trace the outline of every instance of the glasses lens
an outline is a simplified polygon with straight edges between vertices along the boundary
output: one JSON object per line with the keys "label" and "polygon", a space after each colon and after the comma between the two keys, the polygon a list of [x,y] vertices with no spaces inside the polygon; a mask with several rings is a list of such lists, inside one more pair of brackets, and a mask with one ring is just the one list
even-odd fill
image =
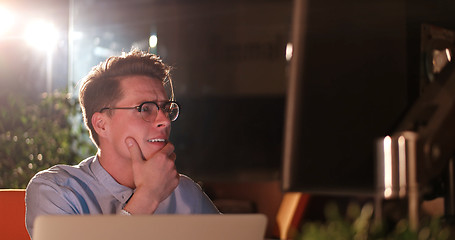
{"label": "glasses lens", "polygon": [[141,108],[141,112],[140,112],[143,119],[148,122],[153,121],[156,117],[158,111],[158,107],[155,103],[151,102],[147,102],[149,103],[144,103]]}
{"label": "glasses lens", "polygon": [[171,121],[175,121],[178,118],[179,114],[179,107],[177,103],[173,102],[169,102],[164,106],[163,111],[167,113],[169,118]]}
{"label": "glasses lens", "polygon": [[173,102],[169,102],[165,103],[159,107],[156,103],[152,102],[147,102],[143,104],[142,105],[141,110],[140,112],[143,119],[148,122],[154,121],[158,113],[158,110],[161,109],[164,114],[171,120],[169,121],[174,121],[178,118],[179,114],[179,107],[177,103]]}

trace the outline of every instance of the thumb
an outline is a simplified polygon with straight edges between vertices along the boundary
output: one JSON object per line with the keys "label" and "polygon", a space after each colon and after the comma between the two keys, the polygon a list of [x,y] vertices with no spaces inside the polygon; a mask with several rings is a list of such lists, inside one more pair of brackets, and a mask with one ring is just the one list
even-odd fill
{"label": "thumb", "polygon": [[127,146],[133,163],[138,161],[142,162],[143,161],[142,157],[142,153],[136,141],[132,138],[128,137],[129,138],[126,138],[125,142]]}

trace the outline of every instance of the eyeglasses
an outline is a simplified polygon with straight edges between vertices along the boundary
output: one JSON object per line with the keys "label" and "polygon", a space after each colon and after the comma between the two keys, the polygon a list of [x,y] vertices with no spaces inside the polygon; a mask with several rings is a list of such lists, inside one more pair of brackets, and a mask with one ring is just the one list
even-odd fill
{"label": "eyeglasses", "polygon": [[147,101],[140,104],[140,105],[132,107],[111,107],[113,108],[108,107],[102,108],[99,112],[103,112],[104,110],[125,109],[136,109],[140,113],[143,120],[147,122],[151,122],[155,120],[158,114],[159,110],[162,110],[166,117],[170,119],[170,121],[174,121],[178,118],[179,114],[179,110],[180,108],[177,102],[173,101],[169,101],[161,103],[151,101]]}

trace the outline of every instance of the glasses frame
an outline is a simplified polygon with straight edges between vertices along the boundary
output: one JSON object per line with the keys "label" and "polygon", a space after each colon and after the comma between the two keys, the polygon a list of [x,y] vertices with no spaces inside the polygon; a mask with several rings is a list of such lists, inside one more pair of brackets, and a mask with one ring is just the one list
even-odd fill
{"label": "glasses frame", "polygon": [[[143,117],[142,113],[142,109],[143,105],[148,104],[154,104],[157,108],[158,112],[165,109],[163,108],[167,105],[175,104],[177,107],[178,111],[174,119],[168,118],[172,121],[170,122],[176,121],[178,117],[180,112],[180,105],[175,101],[168,101],[159,103],[154,101],[146,101],[136,106],[130,107],[105,107],[100,109],[99,112],[101,113],[106,110],[114,110],[121,109],[119,110],[126,109],[134,109],[138,111],[141,115],[141,117],[144,121],[149,122],[150,122]],[[169,112],[165,112],[163,111],[163,113],[167,114],[167,117],[169,117]]]}

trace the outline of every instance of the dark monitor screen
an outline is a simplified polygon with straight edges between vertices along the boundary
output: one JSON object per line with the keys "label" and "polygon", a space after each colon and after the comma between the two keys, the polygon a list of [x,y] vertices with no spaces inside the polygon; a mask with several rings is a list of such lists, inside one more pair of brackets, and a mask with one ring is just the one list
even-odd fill
{"label": "dark monitor screen", "polygon": [[293,54],[290,64],[283,160],[283,187],[285,191],[296,191],[327,194],[373,194],[375,189],[375,141],[393,132],[402,117],[419,94],[422,84],[419,78],[419,28],[421,21],[412,7],[405,1],[388,0],[384,1],[376,0],[371,1],[355,0],[342,1],[332,0],[297,0],[294,7],[292,44]]}

